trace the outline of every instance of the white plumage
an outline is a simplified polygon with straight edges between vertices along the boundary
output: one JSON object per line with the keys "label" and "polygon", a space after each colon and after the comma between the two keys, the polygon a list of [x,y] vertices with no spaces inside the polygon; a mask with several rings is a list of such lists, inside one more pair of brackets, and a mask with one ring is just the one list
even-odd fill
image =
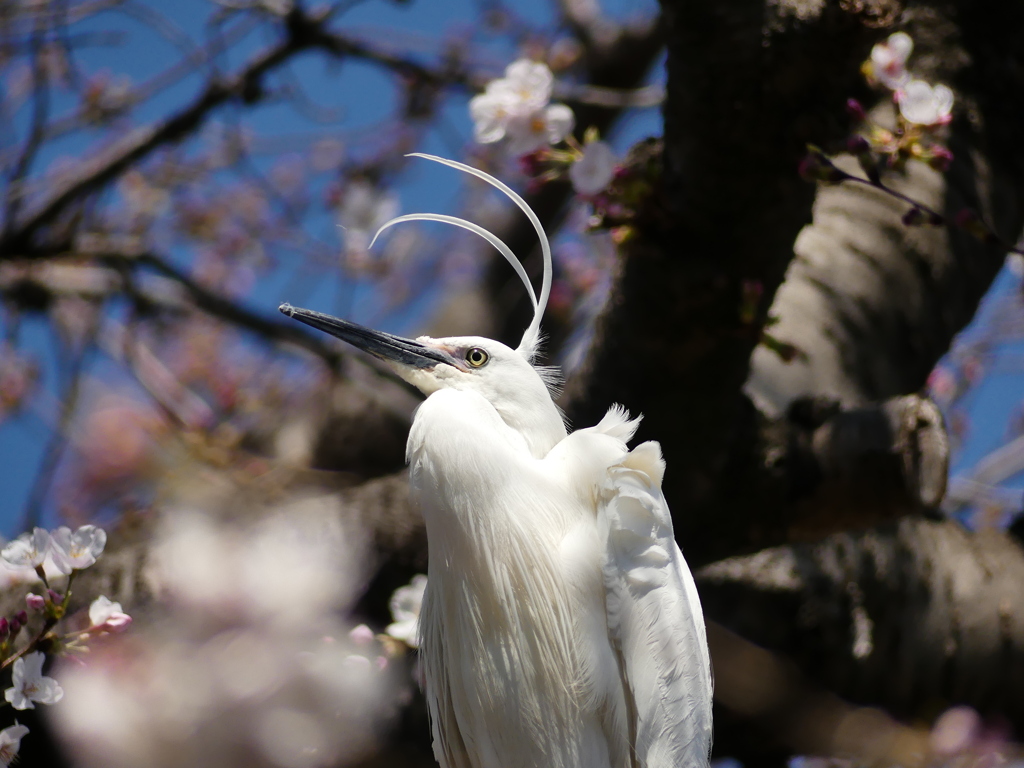
{"label": "white plumage", "polygon": [[[429,551],[428,581],[420,618],[421,654],[436,758],[443,768],[681,768],[707,766],[710,747],[712,685],[704,622],[694,582],[673,536],[671,518],[660,486],[665,468],[657,442],[626,448],[638,425],[620,406],[613,406],[597,426],[568,433],[541,374],[531,365],[550,288],[550,251],[540,223],[517,194],[482,172],[439,158],[430,158],[473,174],[502,189],[532,218],[546,256],[544,281],[539,300],[520,269],[537,311],[518,351],[481,337],[406,340],[285,304],[282,311],[392,362],[401,375],[429,395],[415,416],[407,448],[413,494],[425,517]],[[442,220],[476,231],[469,223],[443,216]]]}

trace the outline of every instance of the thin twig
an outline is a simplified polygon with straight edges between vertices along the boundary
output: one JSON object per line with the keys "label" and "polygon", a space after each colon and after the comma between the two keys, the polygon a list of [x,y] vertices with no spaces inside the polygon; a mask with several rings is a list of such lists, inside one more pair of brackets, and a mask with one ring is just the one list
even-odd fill
{"label": "thin twig", "polygon": [[32,59],[33,109],[30,127],[21,153],[8,179],[8,191],[6,203],[5,228],[11,227],[18,214],[25,194],[24,181],[41,144],[45,136],[46,124],[49,112],[49,91],[46,81],[46,73],[43,65],[41,52],[45,27],[38,21],[30,45],[30,55]]}
{"label": "thin twig", "polygon": [[296,10],[286,18],[287,38],[264,51],[233,76],[212,81],[195,101],[164,121],[134,130],[90,162],[86,162],[21,221],[10,220],[8,230],[0,242],[0,254],[8,258],[12,256],[35,257],[46,255],[31,248],[31,240],[38,230],[50,223],[70,206],[105,185],[129,168],[165,145],[179,141],[197,128],[214,109],[233,99],[259,99],[262,78],[301,51],[319,48],[341,57],[352,56],[382,65],[394,71],[419,78],[431,84],[472,86],[469,76],[461,72],[436,72],[410,59],[379,50],[364,41],[354,40],[326,30],[323,26],[327,12],[314,15]]}
{"label": "thin twig", "polygon": [[[812,163],[808,167],[812,177],[818,180],[835,184],[846,182],[851,182],[871,187],[907,204],[924,215],[919,223],[939,226],[948,224],[946,216],[928,205],[886,185],[880,175],[876,178],[859,177],[844,170],[835,165],[830,158],[819,149],[813,146],[809,148],[808,160]],[[1002,237],[976,212],[965,208],[960,214],[966,214],[963,221],[954,221],[956,225],[982,240],[998,245],[1008,253],[1024,255],[1024,249],[1011,243]]]}
{"label": "thin twig", "polygon": [[303,330],[301,325],[290,321],[274,319],[252,311],[202,286],[176,267],[157,255],[148,253],[137,257],[126,257],[120,254],[106,254],[100,259],[121,266],[148,266],[182,286],[198,308],[213,316],[255,333],[271,341],[293,344],[311,352],[322,359],[332,369],[336,368],[342,357],[336,349]]}
{"label": "thin twig", "polygon": [[102,320],[101,310],[96,315],[84,339],[78,355],[73,358],[69,371],[68,384],[62,400],[58,422],[48,441],[41,464],[30,492],[22,518],[22,530],[30,530],[38,524],[43,506],[52,484],[53,478],[62,458],[67,443],[72,421],[76,411],[81,387],[81,380]]}

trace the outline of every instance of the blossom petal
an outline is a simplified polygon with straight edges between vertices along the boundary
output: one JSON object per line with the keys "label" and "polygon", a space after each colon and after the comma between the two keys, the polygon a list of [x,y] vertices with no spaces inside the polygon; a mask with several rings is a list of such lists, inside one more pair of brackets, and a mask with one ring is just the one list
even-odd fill
{"label": "blossom petal", "polygon": [[561,141],[570,133],[574,126],[575,120],[573,111],[568,106],[560,104],[549,105],[545,111],[545,119],[547,126],[547,138],[550,144],[555,144]]}
{"label": "blossom petal", "polygon": [[891,51],[894,58],[902,63],[907,61],[913,50],[913,39],[906,32],[896,32],[889,36],[886,42],[887,48]]}
{"label": "blossom petal", "polygon": [[605,141],[595,141],[586,146],[582,157],[569,168],[569,176],[575,190],[582,195],[593,195],[598,193],[610,183],[614,176],[617,159],[612,149]]}
{"label": "blossom petal", "polygon": [[939,84],[933,87],[933,92],[939,117],[946,117],[951,113],[954,101],[954,95],[952,90],[944,84]]}
{"label": "blossom petal", "polygon": [[507,121],[509,113],[504,99],[486,93],[476,96],[470,100],[469,108],[471,118],[474,124],[474,138],[479,143],[492,143],[501,140],[505,135]]}
{"label": "blossom petal", "polygon": [[69,528],[62,526],[55,531],[52,538],[54,561],[56,566],[66,574],[75,569],[83,569],[92,565],[103,551],[106,543],[106,533],[103,529],[93,525],[82,525],[73,534]]}
{"label": "blossom petal", "polygon": [[508,65],[505,72],[505,80],[520,94],[520,98],[534,109],[540,109],[550,100],[553,82],[553,75],[548,67],[542,63],[523,58]]}
{"label": "blossom petal", "polygon": [[5,698],[11,705],[15,709],[19,710],[34,709],[35,707],[31,700],[18,688],[12,687],[5,690]]}
{"label": "blossom petal", "polygon": [[37,567],[42,564],[51,548],[51,536],[45,529],[37,527],[30,533],[24,533],[16,539],[6,544],[0,552],[0,557],[12,565],[19,566]]}
{"label": "blossom petal", "polygon": [[45,660],[45,655],[41,652],[36,651],[28,654],[15,661],[13,674],[16,681],[20,678],[27,682],[32,682],[36,679],[42,676],[42,667]]}
{"label": "blossom petal", "polygon": [[953,103],[953,93],[949,88],[943,85],[932,86],[922,80],[911,80],[903,90],[898,93],[898,101],[900,113],[909,122],[920,125],[932,125],[945,121],[951,111]]}
{"label": "blossom petal", "polygon": [[64,692],[62,688],[54,678],[43,676],[36,682],[36,690],[32,693],[31,698],[38,703],[47,704],[54,704],[58,702],[63,698]]}

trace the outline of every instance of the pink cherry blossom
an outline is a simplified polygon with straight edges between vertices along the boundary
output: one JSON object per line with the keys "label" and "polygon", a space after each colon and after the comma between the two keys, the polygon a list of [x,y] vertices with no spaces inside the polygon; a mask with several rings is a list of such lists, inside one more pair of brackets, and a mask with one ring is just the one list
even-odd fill
{"label": "pink cherry blossom", "polygon": [[921,80],[912,80],[896,94],[900,112],[908,122],[924,126],[942,124],[949,121],[954,100],[953,92],[947,86],[940,84],[933,86]]}
{"label": "pink cherry blossom", "polygon": [[876,44],[872,50],[869,65],[873,78],[892,90],[899,90],[910,80],[910,76],[906,69],[906,63],[913,49],[913,39],[904,32],[895,32],[884,43]]}
{"label": "pink cherry blossom", "polygon": [[69,527],[60,527],[54,533],[52,539],[52,548],[54,563],[61,572],[66,574],[74,570],[84,569],[94,564],[105,547],[107,535],[104,530],[93,525],[85,525],[78,528],[73,534]]}
{"label": "pink cherry blossom", "polygon": [[16,710],[35,709],[34,703],[53,704],[61,700],[64,692],[55,679],[42,675],[42,667],[46,656],[40,652],[33,652],[16,660],[13,666],[12,682],[13,686],[5,691],[5,698]]}
{"label": "pink cherry blossom", "polygon": [[91,628],[102,629],[114,632],[124,631],[131,624],[132,619],[128,614],[124,613],[119,602],[113,602],[101,595],[92,602],[89,609],[89,616]]}
{"label": "pink cherry blossom", "polygon": [[585,146],[582,157],[569,168],[569,176],[574,188],[579,194],[587,196],[594,195],[601,191],[612,181],[615,172],[617,159],[614,152],[606,142],[600,141],[593,141]]}
{"label": "pink cherry blossom", "polygon": [[0,730],[0,765],[5,766],[10,766],[17,756],[20,748],[20,742],[23,737],[29,733],[29,729],[25,726],[18,724],[16,720],[14,725]]}
{"label": "pink cherry blossom", "polygon": [[411,647],[418,647],[418,633],[419,615],[428,578],[422,574],[417,574],[409,584],[396,590],[391,597],[389,606],[394,620],[386,629],[387,634],[404,642]]}
{"label": "pink cherry blossom", "polygon": [[544,146],[561,142],[574,127],[574,115],[570,108],[561,104],[549,104],[552,92],[553,75],[546,65],[526,59],[519,59],[508,66],[504,77],[491,81],[484,92],[470,100],[470,112],[474,125],[475,140],[481,143],[493,143],[508,138],[508,151],[515,156],[526,154]]}

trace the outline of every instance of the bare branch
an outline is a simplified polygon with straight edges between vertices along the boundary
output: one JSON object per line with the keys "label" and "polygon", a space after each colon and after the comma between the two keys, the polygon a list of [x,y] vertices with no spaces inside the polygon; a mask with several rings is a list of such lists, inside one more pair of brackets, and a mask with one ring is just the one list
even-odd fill
{"label": "bare branch", "polygon": [[437,85],[468,85],[469,77],[460,71],[439,73],[409,59],[375,49],[371,45],[330,32],[323,27],[329,12],[324,11],[314,15],[295,10],[286,19],[287,35],[283,41],[265,50],[233,76],[212,81],[193,102],[162,122],[135,129],[90,160],[85,162],[20,220],[11,220],[0,244],[0,252],[7,258],[18,256],[33,258],[53,252],[38,247],[33,241],[39,230],[52,222],[67,209],[161,147],[181,140],[197,128],[214,109],[234,99],[257,100],[262,96],[262,78],[301,51],[317,47],[340,57],[350,56],[377,63],[401,74],[406,74]]}
{"label": "bare branch", "polygon": [[83,343],[80,349],[72,352],[73,356],[68,375],[68,383],[62,397],[59,417],[44,451],[43,458],[28,496],[21,520],[21,530],[30,530],[39,523],[42,509],[50,490],[66,446],[73,419],[77,410],[82,378],[90,355],[102,322],[101,316],[98,312],[93,319],[91,327],[86,331]]}
{"label": "bare branch", "polygon": [[271,341],[293,344],[317,355],[334,370],[342,357],[338,350],[314,335],[307,333],[296,323],[269,317],[249,310],[233,301],[213,292],[197,283],[186,274],[157,255],[147,253],[130,260],[117,255],[105,257],[121,264],[147,266],[180,284],[187,292],[198,308],[213,316],[259,335]]}

